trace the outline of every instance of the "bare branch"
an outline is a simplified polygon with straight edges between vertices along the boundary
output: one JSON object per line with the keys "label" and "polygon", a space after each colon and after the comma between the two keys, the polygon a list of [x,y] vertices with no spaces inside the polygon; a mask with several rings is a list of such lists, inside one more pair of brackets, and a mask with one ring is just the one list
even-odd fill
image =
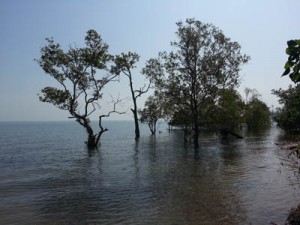
{"label": "bare branch", "polygon": [[146,84],[143,84],[145,85],[141,88],[139,89],[141,90],[135,90],[134,93],[139,93],[135,96],[135,100],[136,99],[147,92],[148,92],[151,86],[151,82],[150,81],[148,85],[146,89]]}
{"label": "bare branch", "polygon": [[100,130],[97,137],[96,142],[97,145],[99,141],[101,136],[104,132],[108,131],[108,129],[104,127],[103,128],[102,122],[102,118],[107,117],[109,117],[112,113],[121,114],[119,115],[127,113],[125,112],[121,112],[116,110],[116,106],[123,101],[121,100],[123,99],[119,99],[119,95],[116,101],[113,100],[114,104],[113,105],[113,110],[107,113],[108,114],[103,114],[99,116],[99,126]]}
{"label": "bare branch", "polygon": [[95,105],[96,104],[92,103],[93,109],[92,108],[91,112],[90,112],[86,115],[89,116],[96,110]]}

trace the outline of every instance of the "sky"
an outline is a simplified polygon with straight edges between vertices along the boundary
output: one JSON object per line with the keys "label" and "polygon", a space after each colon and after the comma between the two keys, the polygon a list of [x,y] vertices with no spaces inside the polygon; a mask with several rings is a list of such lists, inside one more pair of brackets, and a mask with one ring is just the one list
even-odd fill
{"label": "sky", "polygon": [[[50,104],[40,102],[37,95],[43,87],[57,85],[53,79],[44,73],[34,60],[40,57],[40,48],[46,45],[45,37],[53,37],[66,51],[70,45],[82,47],[84,43],[84,37],[88,29],[95,29],[109,46],[110,54],[118,54],[129,51],[138,53],[141,57],[134,72],[134,87],[142,87],[145,81],[140,72],[148,59],[157,57],[159,51],[171,51],[170,42],[176,39],[176,22],[183,21],[187,18],[194,18],[205,23],[212,23],[223,31],[225,35],[240,44],[242,53],[251,56],[251,61],[242,67],[240,74],[241,84],[238,90],[243,94],[244,87],[254,88],[261,94],[261,98],[269,106],[278,106],[277,97],[271,94],[271,89],[286,88],[292,83],[288,77],[282,77],[284,63],[288,58],[285,54],[286,42],[291,39],[299,39],[300,0],[134,0],[0,0],[0,7],[0,121],[59,121],[68,119],[68,113],[60,110]],[[104,90],[104,97],[100,103],[102,107],[100,112],[104,113],[111,109],[110,97],[120,95],[122,99],[130,96],[128,82],[123,76],[118,83],[113,83]],[[130,109],[132,103],[127,99],[119,109],[128,112],[124,115],[112,116],[112,119],[132,119]],[[137,101],[141,109],[147,95]]]}

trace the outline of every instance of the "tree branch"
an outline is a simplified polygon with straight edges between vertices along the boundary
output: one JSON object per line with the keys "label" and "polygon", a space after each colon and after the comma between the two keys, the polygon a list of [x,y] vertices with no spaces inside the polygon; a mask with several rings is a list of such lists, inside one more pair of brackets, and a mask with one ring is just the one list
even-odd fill
{"label": "tree branch", "polygon": [[103,128],[102,122],[102,118],[107,117],[109,117],[112,113],[121,114],[119,115],[127,113],[125,112],[120,112],[116,110],[117,103],[118,104],[122,102],[122,99],[119,99],[119,96],[115,102],[114,100],[113,110],[112,110],[106,114],[100,115],[99,118],[99,126],[100,130],[97,137],[96,142],[97,145],[99,141],[101,136],[104,132],[108,131],[108,129],[104,127]]}
{"label": "tree branch", "polygon": [[[151,86],[151,82],[149,82],[147,89],[146,87],[146,84],[143,84],[145,85],[141,88],[139,89],[141,90],[135,90],[134,93],[139,93],[135,96],[135,100],[136,99],[142,95],[143,94],[144,94],[149,91],[149,90]],[[145,87],[146,89],[146,90],[145,91]]]}

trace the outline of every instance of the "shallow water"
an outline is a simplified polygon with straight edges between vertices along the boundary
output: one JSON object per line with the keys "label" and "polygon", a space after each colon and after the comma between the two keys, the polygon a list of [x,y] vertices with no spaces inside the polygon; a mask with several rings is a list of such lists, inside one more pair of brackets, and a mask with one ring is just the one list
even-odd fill
{"label": "shallow water", "polygon": [[226,225],[241,224],[266,224],[270,221],[283,224],[291,207],[295,206],[300,202],[299,187],[290,185],[293,174],[281,164],[281,159],[286,153],[275,144],[281,132],[275,127],[256,133],[244,133],[247,138],[240,140],[222,140],[215,134],[201,134],[199,150],[195,151],[190,143],[184,145],[180,131],[168,132],[163,125],[159,128],[162,132],[155,137],[151,136],[146,126],[141,126],[142,136],[137,143],[134,138],[133,122],[129,121],[106,122],[109,131],[103,134],[100,149],[95,151],[88,151],[84,145],[85,133],[78,124],[70,122],[32,122],[0,123],[0,219],[0,224],[149,224],[222,224]]}

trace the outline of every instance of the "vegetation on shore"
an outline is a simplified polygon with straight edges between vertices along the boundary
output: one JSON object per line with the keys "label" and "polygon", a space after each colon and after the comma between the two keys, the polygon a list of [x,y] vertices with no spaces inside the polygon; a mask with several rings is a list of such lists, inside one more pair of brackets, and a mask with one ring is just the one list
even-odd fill
{"label": "vegetation on shore", "polygon": [[[287,42],[288,46],[286,50],[286,54],[288,55],[288,59],[284,67],[285,71],[284,70],[283,76],[289,75],[290,79],[297,85],[293,86],[291,84],[287,90],[278,89],[280,90],[272,90],[273,94],[277,95],[279,97],[279,101],[283,106],[274,118],[278,125],[280,127],[288,133],[299,134],[300,132],[300,84],[299,86],[300,78],[300,39],[296,40],[291,40]],[[300,173],[299,158],[300,160],[300,146],[299,142],[297,143],[289,145],[285,147],[291,152],[288,155],[288,160],[289,166],[295,170],[297,177]],[[285,225],[300,225],[300,204],[296,207],[291,209],[287,219]]]}

